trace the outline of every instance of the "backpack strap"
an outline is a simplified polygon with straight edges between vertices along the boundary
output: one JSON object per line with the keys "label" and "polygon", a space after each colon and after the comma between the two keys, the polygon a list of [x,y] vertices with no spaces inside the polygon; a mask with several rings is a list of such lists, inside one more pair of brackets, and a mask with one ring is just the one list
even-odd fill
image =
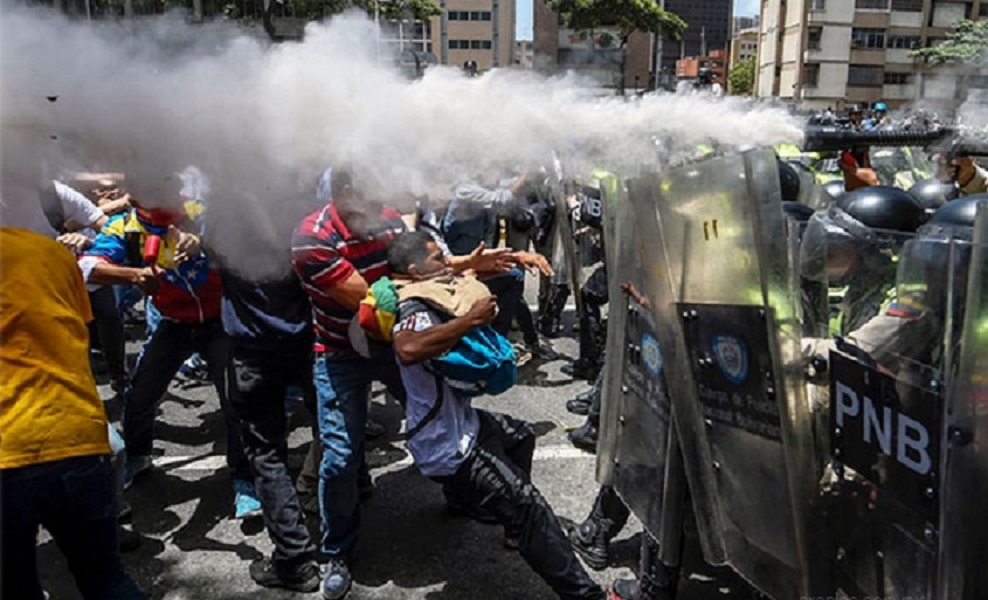
{"label": "backpack strap", "polygon": [[444,394],[442,377],[437,373],[433,372],[437,391],[437,397],[436,401],[424,417],[410,430],[406,432],[405,439],[410,440],[435,419],[438,415],[442,407],[444,400]]}

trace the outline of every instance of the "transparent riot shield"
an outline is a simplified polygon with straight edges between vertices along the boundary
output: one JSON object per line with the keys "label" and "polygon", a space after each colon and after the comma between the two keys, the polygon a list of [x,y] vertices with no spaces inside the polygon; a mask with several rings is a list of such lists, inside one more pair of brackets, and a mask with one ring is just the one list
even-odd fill
{"label": "transparent riot shield", "polygon": [[937,571],[939,579],[935,598],[965,600],[988,597],[988,571],[984,567],[988,534],[988,513],[983,508],[982,499],[988,498],[988,206],[982,205],[978,210],[966,286],[961,282],[952,282],[952,288],[965,289],[963,315],[954,310],[947,321],[953,329],[955,322],[959,330],[959,339],[948,354],[948,372],[951,376],[947,388],[947,401],[942,438],[944,445],[942,456],[942,499],[940,505],[940,553]]}
{"label": "transparent riot shield", "polygon": [[645,177],[628,183],[630,201],[644,250],[645,283],[655,317],[656,335],[662,349],[663,367],[671,399],[705,559],[712,564],[728,564],[761,591],[777,599],[797,598],[809,592],[805,524],[815,482],[800,344],[799,297],[795,295],[793,248],[787,240],[775,155],[770,151],[752,151],[737,155],[710,159],[673,170],[663,176]]}
{"label": "transparent riot shield", "polygon": [[[985,496],[986,451],[973,440],[986,434],[985,416],[980,416],[976,388],[972,386],[986,371],[977,369],[984,353],[978,341],[986,260],[983,242],[925,228],[905,241],[874,231],[870,240],[873,261],[856,260],[853,264],[880,270],[878,256],[889,257],[896,270],[895,285],[880,303],[876,298],[877,313],[848,331],[842,328],[829,344],[829,441],[832,460],[821,479],[818,532],[834,588],[851,597],[910,598],[984,598],[986,590],[983,562],[986,527],[982,509],[972,507],[972,499]],[[830,270],[836,273],[834,258],[845,254],[831,251]],[[854,272],[856,278],[872,280],[871,274]],[[840,310],[855,310],[846,303]],[[845,278],[851,288],[855,278]]]}
{"label": "transparent riot shield", "polygon": [[678,565],[686,487],[681,458],[678,452],[671,407],[663,376],[663,355],[655,333],[656,327],[650,301],[645,294],[645,270],[641,268],[644,247],[623,187],[613,178],[601,180],[604,203],[604,231],[607,253],[609,308],[606,359],[604,364],[603,397],[597,471],[598,481],[612,485],[623,500],[659,544],[661,561],[668,566]]}

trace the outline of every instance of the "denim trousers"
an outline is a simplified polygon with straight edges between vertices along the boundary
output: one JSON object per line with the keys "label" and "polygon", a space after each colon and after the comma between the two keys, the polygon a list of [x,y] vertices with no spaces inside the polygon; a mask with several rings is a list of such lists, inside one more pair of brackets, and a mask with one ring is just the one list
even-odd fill
{"label": "denim trousers", "polygon": [[39,527],[44,526],[65,556],[79,591],[86,600],[137,600],[146,598],[123,568],[118,549],[116,487],[110,457],[94,455],[66,459],[17,468],[0,470],[0,539],[3,549],[0,565],[3,575],[0,581],[0,597],[22,600],[43,600],[44,594],[38,580],[36,549]]}
{"label": "denim trousers", "polygon": [[287,466],[287,419],[285,407],[285,397],[289,386],[298,386],[308,398],[312,393],[312,351],[295,352],[287,351],[259,352],[233,347],[231,351],[228,368],[230,401],[242,423],[242,442],[251,467],[254,484],[261,502],[265,526],[274,545],[273,560],[287,563],[309,558],[314,550],[299,499]]}
{"label": "denim trousers", "polygon": [[205,356],[209,367],[210,377],[215,386],[226,425],[226,445],[227,463],[235,480],[251,480],[250,471],[241,440],[240,422],[230,405],[226,391],[226,371],[228,342],[219,320],[198,324],[181,323],[162,318],[146,343],[134,372],[131,392],[125,400],[123,426],[127,452],[130,457],[151,455],[153,445],[153,429],[158,404],[182,363],[196,351]]}
{"label": "denim trousers", "polygon": [[386,385],[391,394],[403,404],[405,396],[393,352],[389,349],[383,357],[367,359],[352,353],[316,353],[313,371],[317,398],[317,415],[323,452],[320,468],[319,500],[322,516],[321,552],[332,557],[350,558],[355,547],[360,523],[360,511],[358,485],[358,473],[364,461],[365,427],[372,381],[380,381]]}

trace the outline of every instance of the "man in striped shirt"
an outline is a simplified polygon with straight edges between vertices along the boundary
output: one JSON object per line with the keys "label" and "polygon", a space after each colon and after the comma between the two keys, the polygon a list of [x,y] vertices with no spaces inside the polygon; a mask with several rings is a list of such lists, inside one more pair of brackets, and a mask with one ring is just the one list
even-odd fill
{"label": "man in striped shirt", "polygon": [[[371,381],[385,382],[392,395],[404,402],[404,390],[392,350],[388,348],[383,356],[363,357],[353,348],[348,335],[350,325],[370,285],[388,274],[387,250],[392,240],[407,229],[401,214],[360,193],[349,172],[332,173],[330,185],[332,199],[326,206],[308,215],[296,229],[292,242],[293,265],[311,301],[316,338],[314,376],[318,405],[318,419],[323,452],[320,468],[320,501],[322,516],[321,550],[330,557],[323,585],[323,596],[330,600],[345,598],[351,584],[348,560],[354,549],[359,527],[358,474],[364,459],[364,432]],[[540,256],[504,248],[486,250],[481,244],[468,255],[444,257],[445,265],[456,273],[469,269],[484,274],[503,273],[520,265],[529,268],[549,268]]]}
{"label": "man in striped shirt", "polygon": [[346,597],[352,582],[348,562],[356,543],[360,520],[358,484],[358,474],[364,459],[364,432],[371,381],[384,381],[392,395],[404,400],[404,393],[393,355],[389,349],[384,356],[369,358],[361,357],[352,347],[348,334],[350,323],[371,284],[388,274],[387,249],[391,240],[406,229],[401,214],[363,196],[354,186],[350,172],[334,172],[331,183],[332,199],[326,206],[308,215],[296,229],[292,242],[293,265],[311,301],[315,334],[314,378],[318,401],[318,420],[323,452],[320,468],[320,505],[322,516],[321,550],[330,557],[323,583],[323,597],[332,600]]}

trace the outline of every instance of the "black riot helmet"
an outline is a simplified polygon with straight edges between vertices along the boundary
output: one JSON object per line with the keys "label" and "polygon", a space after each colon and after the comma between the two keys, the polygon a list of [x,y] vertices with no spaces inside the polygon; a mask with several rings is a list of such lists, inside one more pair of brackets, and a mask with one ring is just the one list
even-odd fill
{"label": "black riot helmet", "polygon": [[927,179],[916,182],[908,191],[915,198],[926,211],[931,212],[936,210],[951,198],[954,190],[952,185],[942,182],[937,179]]}
{"label": "black riot helmet", "polygon": [[825,183],[821,186],[828,195],[835,201],[841,198],[846,192],[845,185],[842,179],[835,179]]}
{"label": "black riot helmet", "polygon": [[858,189],[843,196],[837,201],[836,206],[864,225],[873,229],[911,233],[916,231],[925,221],[925,211],[918,201],[906,191],[888,186],[871,186]]}
{"label": "black riot helmet", "polygon": [[888,276],[888,268],[892,265],[891,256],[897,253],[904,242],[912,236],[923,222],[925,212],[916,200],[903,190],[882,186],[872,186],[848,192],[826,210],[815,213],[808,223],[801,246],[801,275],[812,280],[846,285],[849,281],[869,279],[877,283]]}
{"label": "black riot helmet", "polygon": [[793,166],[786,162],[781,160],[777,160],[777,165],[779,173],[779,180],[782,200],[788,202],[797,202],[799,199],[801,183],[799,174]]}
{"label": "black riot helmet", "polygon": [[974,226],[978,205],[988,205],[988,194],[976,194],[957,199],[946,203],[937,210],[929,221],[929,226],[944,227],[966,227],[970,228]]}

